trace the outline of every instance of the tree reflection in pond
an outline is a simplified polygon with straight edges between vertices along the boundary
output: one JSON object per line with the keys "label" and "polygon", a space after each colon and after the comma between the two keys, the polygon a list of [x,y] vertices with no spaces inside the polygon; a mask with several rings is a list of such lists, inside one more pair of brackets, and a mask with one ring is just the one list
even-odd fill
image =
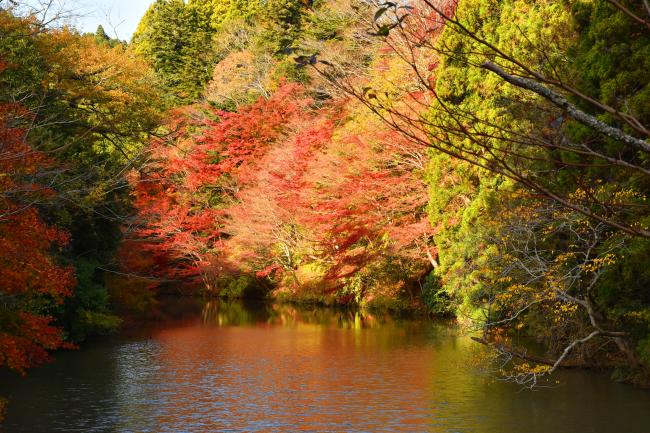
{"label": "tree reflection in pond", "polygon": [[611,382],[606,376],[580,371],[565,373],[562,387],[525,393],[515,386],[490,380],[469,365],[484,348],[447,326],[416,318],[405,318],[371,312],[303,306],[210,301],[201,306],[186,300],[187,314],[161,305],[161,316],[169,320],[144,328],[136,335],[99,341],[78,351],[59,354],[57,362],[37,370],[25,380],[14,376],[0,377],[0,394],[10,397],[7,422],[7,432],[117,431],[122,432],[258,432],[312,431],[317,432],[417,431],[486,433],[535,432],[645,433],[650,422],[650,393]]}
{"label": "tree reflection in pond", "polygon": [[244,326],[248,325],[263,326],[284,326],[289,327],[301,324],[310,324],[337,327],[347,329],[375,328],[396,321],[389,312],[374,313],[370,311],[345,308],[325,308],[313,305],[302,305],[275,303],[252,302],[247,303],[218,300],[212,300],[205,303],[202,313],[202,319],[204,324],[215,324],[219,326]]}

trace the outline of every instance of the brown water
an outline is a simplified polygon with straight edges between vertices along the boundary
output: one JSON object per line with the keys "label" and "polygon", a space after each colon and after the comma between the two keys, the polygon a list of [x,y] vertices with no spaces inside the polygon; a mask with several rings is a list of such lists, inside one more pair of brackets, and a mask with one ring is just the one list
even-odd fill
{"label": "brown water", "polygon": [[302,431],[325,432],[447,432],[650,433],[650,393],[612,382],[603,375],[586,372],[563,373],[560,387],[532,392],[491,379],[475,367],[475,360],[483,348],[448,326],[419,319],[399,319],[386,315],[311,308],[212,302],[199,307],[182,320],[167,320],[155,327],[142,329],[137,335],[96,341],[80,350],[58,354],[56,362],[31,372],[27,378],[0,375],[0,394],[11,398],[5,428],[7,432],[287,432]]}

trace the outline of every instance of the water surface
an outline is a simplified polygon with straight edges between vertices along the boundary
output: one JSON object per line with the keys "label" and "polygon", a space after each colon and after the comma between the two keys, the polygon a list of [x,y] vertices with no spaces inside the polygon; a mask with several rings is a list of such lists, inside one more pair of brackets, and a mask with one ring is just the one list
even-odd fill
{"label": "water surface", "polygon": [[563,372],[560,386],[535,392],[523,391],[515,385],[494,381],[474,365],[483,348],[448,326],[419,319],[400,319],[386,315],[327,309],[211,302],[201,305],[192,305],[185,317],[142,328],[136,334],[95,341],[76,351],[58,353],[56,362],[30,372],[26,378],[3,374],[0,378],[0,394],[10,398],[5,431],[30,433],[51,432],[330,432],[443,432],[650,433],[650,392],[612,382],[603,375],[587,372]]}

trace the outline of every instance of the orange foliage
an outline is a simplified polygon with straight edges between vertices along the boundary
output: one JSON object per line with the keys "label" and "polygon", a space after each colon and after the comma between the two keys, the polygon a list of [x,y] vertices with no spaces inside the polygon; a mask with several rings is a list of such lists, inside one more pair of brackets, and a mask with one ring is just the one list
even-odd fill
{"label": "orange foliage", "polygon": [[300,284],[298,268],[312,260],[329,269],[325,275],[327,290],[335,290],[347,278],[389,255],[409,261],[409,266],[426,267],[426,255],[421,249],[431,229],[424,209],[427,197],[425,183],[421,176],[424,158],[404,139],[359,113],[359,107],[349,101],[336,102],[316,110],[298,85],[284,85],[268,100],[262,99],[233,113],[191,106],[175,116],[170,124],[175,132],[172,143],[157,141],[151,147],[158,161],[153,169],[135,178],[139,211],[147,223],[138,234],[149,243],[140,244],[162,260],[160,269],[172,268],[166,275],[178,277],[201,275],[210,289],[221,275],[243,273],[280,282],[285,274],[293,275],[292,284]]}
{"label": "orange foliage", "polygon": [[5,307],[0,309],[0,366],[6,366],[24,374],[26,368],[36,365],[49,359],[47,350],[61,347],[63,343],[61,331],[50,323],[52,318],[40,316],[29,311],[29,304],[36,298],[46,297],[57,303],[62,303],[64,298],[70,295],[75,283],[72,269],[60,266],[52,253],[52,245],[65,245],[68,240],[68,235],[42,221],[34,205],[53,193],[32,180],[48,163],[44,155],[31,149],[25,140],[25,130],[13,125],[30,116],[21,107],[14,104],[5,104],[0,107],[0,140],[3,144],[0,160],[0,268],[1,293]]}
{"label": "orange foliage", "polygon": [[[147,223],[136,235],[147,241],[139,245],[152,252],[159,262],[168,264],[165,274],[174,277],[205,276],[206,271],[214,266],[215,259],[224,242],[222,227],[227,218],[226,208],[239,199],[239,191],[246,186],[254,183],[264,155],[276,141],[283,137],[289,127],[309,106],[310,100],[302,97],[296,85],[284,85],[269,100],[260,98],[257,102],[243,108],[237,114],[204,107],[200,110],[191,108],[182,110],[170,120],[175,132],[172,147],[165,141],[152,142],[152,151],[158,162],[135,178],[137,194],[136,201],[140,216]],[[191,131],[199,126],[199,134]]]}

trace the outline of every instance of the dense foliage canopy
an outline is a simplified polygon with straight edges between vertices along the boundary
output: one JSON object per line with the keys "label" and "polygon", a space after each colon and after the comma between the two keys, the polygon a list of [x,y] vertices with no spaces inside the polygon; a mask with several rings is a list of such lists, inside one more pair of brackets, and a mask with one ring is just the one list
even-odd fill
{"label": "dense foliage canopy", "polygon": [[[454,316],[505,361],[504,376],[531,388],[565,365],[605,365],[627,380],[648,381],[650,359],[650,206],[648,202],[650,135],[650,9],[633,0],[420,0],[408,3],[325,0],[314,1],[156,0],[148,10],[129,44],[110,39],[101,27],[95,35],[81,35],[68,28],[43,27],[32,17],[19,17],[11,8],[0,10],[0,133],[4,137],[0,163],[0,347],[8,348],[0,363],[21,371],[47,356],[45,350],[118,326],[115,310],[141,311],[151,307],[152,287],[163,291],[173,286],[213,296],[245,296],[399,309],[420,309],[436,315]],[[541,342],[545,352],[533,357],[517,346],[521,337]]]}
{"label": "dense foliage canopy", "polygon": [[102,30],[96,35],[81,35],[69,28],[47,28],[32,15],[18,16],[10,9],[0,9],[0,233],[0,365],[7,366],[20,372],[47,359],[46,349],[54,349],[84,339],[87,335],[106,332],[116,328],[120,320],[109,309],[108,292],[102,281],[102,266],[109,269],[112,256],[121,236],[121,228],[130,209],[128,172],[142,163],[144,145],[159,124],[160,118],[157,79],[143,61],[117,41],[110,40]]}

